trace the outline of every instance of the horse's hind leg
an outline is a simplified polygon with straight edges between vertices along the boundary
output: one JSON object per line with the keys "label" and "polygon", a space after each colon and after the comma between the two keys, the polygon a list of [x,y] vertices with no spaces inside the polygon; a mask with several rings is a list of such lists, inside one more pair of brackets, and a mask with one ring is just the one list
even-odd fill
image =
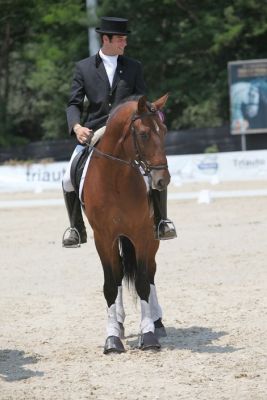
{"label": "horse's hind leg", "polygon": [[118,250],[112,246],[111,242],[109,246],[106,242],[104,244],[104,239],[98,240],[95,233],[95,244],[100,257],[104,273],[104,285],[103,289],[108,308],[107,313],[108,318],[107,323],[107,338],[105,343],[104,352],[106,354],[113,352],[120,353],[125,351],[123,344],[120,339],[121,337],[121,327],[117,312],[116,301],[119,302],[120,296],[119,290],[123,276],[122,268]]}
{"label": "horse's hind leg", "polygon": [[120,328],[120,337],[123,339],[125,335],[124,327],[125,313],[123,303],[123,296],[122,294],[123,292],[121,283],[118,287],[118,292],[117,297],[115,302],[116,306],[116,310],[117,320],[119,324]]}
{"label": "horse's hind leg", "polygon": [[155,285],[154,284],[150,284],[150,290],[149,303],[151,311],[151,315],[154,322],[155,331],[155,335],[159,338],[162,337],[166,337],[167,335],[165,328],[162,322],[162,310],[160,305],[159,304]]}

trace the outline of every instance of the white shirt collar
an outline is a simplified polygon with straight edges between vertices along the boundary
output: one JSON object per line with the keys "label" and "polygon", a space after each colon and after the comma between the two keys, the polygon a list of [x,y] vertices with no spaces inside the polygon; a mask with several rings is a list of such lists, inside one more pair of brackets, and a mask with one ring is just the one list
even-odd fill
{"label": "white shirt collar", "polygon": [[99,54],[102,60],[109,80],[110,86],[111,88],[113,81],[115,72],[117,67],[117,63],[118,55],[113,56],[109,56],[104,54],[100,48]]}
{"label": "white shirt collar", "polygon": [[104,54],[100,48],[99,53],[99,54],[103,61],[108,63],[109,64],[116,65],[114,64],[118,65],[117,64],[118,55],[113,56],[107,55]]}

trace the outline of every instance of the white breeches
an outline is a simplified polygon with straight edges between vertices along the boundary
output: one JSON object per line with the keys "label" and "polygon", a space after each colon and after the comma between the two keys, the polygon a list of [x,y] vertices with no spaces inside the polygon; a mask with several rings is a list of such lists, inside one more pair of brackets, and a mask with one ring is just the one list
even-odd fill
{"label": "white breeches", "polygon": [[80,145],[77,145],[74,150],[72,154],[71,158],[67,166],[66,171],[63,178],[62,182],[63,188],[66,192],[70,192],[74,191],[74,188],[71,182],[70,172],[71,170],[71,166],[72,162],[76,155],[84,149],[84,146]]}

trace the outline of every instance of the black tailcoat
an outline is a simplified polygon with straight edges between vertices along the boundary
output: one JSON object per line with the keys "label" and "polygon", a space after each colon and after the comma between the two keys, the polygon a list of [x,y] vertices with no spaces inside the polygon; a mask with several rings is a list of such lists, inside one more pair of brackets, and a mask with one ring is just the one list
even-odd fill
{"label": "black tailcoat", "polygon": [[[72,84],[71,93],[66,111],[69,130],[70,134],[73,134],[73,127],[77,122],[91,129],[95,130],[105,125],[111,109],[124,99],[132,95],[145,94],[146,90],[143,76],[142,67],[140,62],[131,58],[124,56],[119,56],[112,86],[111,88],[106,71],[102,60],[99,54],[97,54],[80,61],[76,65]],[[81,120],[82,117],[85,95],[88,101],[88,105],[85,117]]]}

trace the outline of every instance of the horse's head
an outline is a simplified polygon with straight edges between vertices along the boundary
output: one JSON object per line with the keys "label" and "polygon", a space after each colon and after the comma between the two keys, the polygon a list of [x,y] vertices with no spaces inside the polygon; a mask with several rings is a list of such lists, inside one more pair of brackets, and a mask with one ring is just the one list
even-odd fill
{"label": "horse's head", "polygon": [[169,173],[164,145],[164,141],[167,130],[164,121],[162,110],[168,98],[168,93],[152,103],[148,103],[146,98],[144,95],[138,100],[136,112],[132,116],[130,127],[134,145],[135,159],[152,178],[152,187],[158,190],[162,190],[166,188],[170,181],[170,175]]}

